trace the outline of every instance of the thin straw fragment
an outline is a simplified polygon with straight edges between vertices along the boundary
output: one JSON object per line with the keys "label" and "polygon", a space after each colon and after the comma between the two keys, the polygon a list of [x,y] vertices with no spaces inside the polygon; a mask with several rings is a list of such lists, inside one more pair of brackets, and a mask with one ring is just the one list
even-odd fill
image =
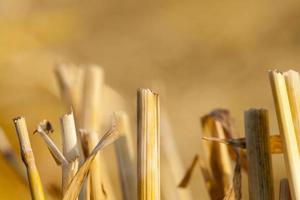
{"label": "thin straw fragment", "polygon": [[192,174],[197,163],[198,163],[199,157],[200,156],[196,155],[195,156],[192,162],[192,163],[189,167],[184,177],[179,184],[178,187],[183,188],[187,187],[188,183],[189,183],[192,176]]}
{"label": "thin straw fragment", "polygon": [[59,165],[67,165],[68,163],[67,159],[64,156],[52,140],[48,135],[49,133],[53,131],[51,124],[46,120],[42,120],[44,121],[40,122],[35,132],[36,133],[38,133],[43,139],[47,145],[48,149],[49,149],[55,160]]}
{"label": "thin straw fragment", "polygon": [[[209,137],[202,137],[203,140],[207,140],[208,141],[222,143],[233,146],[238,148],[245,149],[246,149],[246,138],[227,138]],[[271,135],[270,137],[269,135],[270,151],[273,154],[279,154],[283,153],[283,146],[282,141],[280,135]]]}

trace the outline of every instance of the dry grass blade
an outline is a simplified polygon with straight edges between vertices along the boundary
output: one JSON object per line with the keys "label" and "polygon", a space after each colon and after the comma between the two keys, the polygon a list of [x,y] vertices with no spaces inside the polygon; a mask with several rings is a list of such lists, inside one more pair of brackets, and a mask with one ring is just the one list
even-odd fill
{"label": "dry grass blade", "polygon": [[229,139],[225,138],[211,137],[202,137],[203,141],[204,140],[215,142],[227,144],[227,145],[231,145],[238,148],[246,149],[246,142],[245,138],[238,138],[234,139],[230,138]]}
{"label": "dry grass blade", "polygon": [[[292,113],[293,108],[291,106],[289,102],[289,97],[286,84],[285,79],[283,74],[276,71],[270,71],[269,73],[270,79],[277,116],[280,132],[280,134],[283,140],[284,148],[284,153],[285,163],[287,167],[288,176],[289,184],[290,182],[291,191],[293,199],[300,199],[300,173],[299,169],[300,165],[300,158],[296,135],[295,130]],[[296,100],[299,101],[299,99]]]}
{"label": "dry grass blade", "polygon": [[27,172],[30,188],[32,200],[43,200],[45,199],[44,194],[43,187],[41,182],[39,173],[36,166],[34,156],[32,151],[27,128],[25,120],[26,119],[22,117],[18,117],[13,120],[15,125],[16,131],[18,135],[19,143],[20,143],[22,159],[27,169]]}
{"label": "dry grass blade", "polygon": [[148,89],[138,89],[138,106],[137,108],[138,112],[137,117],[138,115],[138,200],[160,200],[160,115],[159,100],[159,96]]}
{"label": "dry grass blade", "polygon": [[55,160],[58,164],[67,165],[68,163],[67,159],[64,156],[52,140],[48,135],[49,133],[53,132],[52,126],[51,125],[49,121],[45,120],[41,121],[43,122],[40,122],[35,132],[33,133],[38,133],[43,139],[47,145],[47,146]]}
{"label": "dry grass blade", "polygon": [[[226,138],[208,137],[202,137],[203,140],[222,143],[233,146],[237,148],[247,149],[246,148],[246,142],[245,138],[234,138],[236,139],[230,138]],[[271,153],[274,154],[279,154],[283,153],[283,146],[282,141],[280,135],[271,135],[270,137],[269,135],[270,149]]]}
{"label": "dry grass blade", "polygon": [[178,186],[179,187],[183,188],[187,187],[188,183],[189,183],[192,176],[192,174],[195,168],[197,163],[198,163],[199,157],[200,156],[196,155],[195,156],[192,163],[185,174],[184,178],[181,181]]}
{"label": "dry grass blade", "polygon": [[200,158],[199,155],[195,155],[193,160],[189,167],[188,168],[178,186],[178,187],[185,188],[188,186],[191,181],[192,175],[195,169],[197,163],[199,163],[200,168],[204,181],[206,188],[207,188],[209,192],[211,187],[212,181],[212,176],[209,170],[209,169],[203,159]]}
{"label": "dry grass blade", "polygon": [[114,142],[114,141],[118,139],[119,135],[117,130],[114,128],[112,128],[102,137],[96,146],[92,151],[91,153],[82,166],[81,166],[69,185],[68,189],[67,189],[63,198],[63,200],[75,200],[78,196],[80,192],[84,180],[89,172],[91,165],[93,162],[98,152],[102,150],[107,146]]}

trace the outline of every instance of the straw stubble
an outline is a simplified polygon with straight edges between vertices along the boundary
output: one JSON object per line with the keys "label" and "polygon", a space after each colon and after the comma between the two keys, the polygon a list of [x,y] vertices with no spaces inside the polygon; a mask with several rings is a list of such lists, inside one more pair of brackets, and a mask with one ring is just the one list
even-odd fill
{"label": "straw stubble", "polygon": [[138,131],[137,142],[138,140],[138,200],[160,200],[160,135],[159,131],[160,127],[160,116],[159,99],[158,94],[153,93],[150,89],[138,89],[138,105],[137,109]]}
{"label": "straw stubble", "polygon": [[28,134],[27,126],[26,125],[25,118],[23,117],[18,117],[13,119],[14,122],[19,141],[21,149],[21,153],[22,159],[27,169],[27,172],[29,183],[31,194],[32,199],[35,200],[45,200],[43,188],[38,170],[35,163],[35,159],[32,150]]}

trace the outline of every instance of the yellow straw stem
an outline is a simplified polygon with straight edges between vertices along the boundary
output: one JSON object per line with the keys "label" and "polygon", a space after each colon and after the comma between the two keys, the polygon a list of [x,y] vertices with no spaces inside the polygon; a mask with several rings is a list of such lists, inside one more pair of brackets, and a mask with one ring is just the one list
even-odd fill
{"label": "yellow straw stem", "polygon": [[24,163],[27,168],[27,172],[29,183],[31,194],[33,200],[45,200],[43,188],[38,170],[35,163],[35,159],[32,150],[28,134],[27,126],[26,125],[25,118],[23,117],[18,117],[14,119],[14,122],[18,137],[21,149],[21,153],[22,159]]}
{"label": "yellow straw stem", "polygon": [[159,96],[148,89],[139,89],[138,92],[138,158],[138,200],[160,200],[160,130],[160,117]]}

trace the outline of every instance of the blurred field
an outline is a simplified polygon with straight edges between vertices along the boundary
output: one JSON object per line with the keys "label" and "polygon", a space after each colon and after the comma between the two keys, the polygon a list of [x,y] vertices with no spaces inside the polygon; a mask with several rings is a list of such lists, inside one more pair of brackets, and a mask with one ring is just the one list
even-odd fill
{"label": "blurred field", "polygon": [[[250,107],[264,107],[270,110],[270,124],[272,132],[278,132],[267,72],[271,68],[300,70],[300,49],[299,4],[295,1],[215,1],[198,1],[194,0],[178,1],[116,1],[42,0],[1,0],[0,6],[0,125],[8,132],[10,141],[15,145],[18,154],[17,140],[11,119],[18,115],[25,115],[32,131],[40,120],[46,118],[53,121],[58,130],[58,118],[64,113],[59,98],[58,89],[52,72],[54,64],[63,61],[79,63],[96,63],[103,67],[106,75],[108,107],[106,114],[108,119],[111,110],[122,108],[130,112],[133,126],[135,123],[136,89],[142,87],[153,87],[161,93],[162,105],[168,111],[184,165],[188,166],[195,154],[201,150],[199,117],[217,107],[229,108],[236,119],[236,127],[243,133],[243,112]],[[9,194],[12,199],[29,199],[28,192],[0,157],[0,199],[7,199]],[[61,180],[55,173],[59,173],[59,169],[49,157],[49,153],[38,137],[32,136],[34,150],[41,149],[41,153],[37,154],[37,161],[44,184],[57,183]],[[278,180],[285,175],[281,156],[274,156],[276,185],[278,189]],[[56,140],[60,142],[59,132],[56,132]]]}

